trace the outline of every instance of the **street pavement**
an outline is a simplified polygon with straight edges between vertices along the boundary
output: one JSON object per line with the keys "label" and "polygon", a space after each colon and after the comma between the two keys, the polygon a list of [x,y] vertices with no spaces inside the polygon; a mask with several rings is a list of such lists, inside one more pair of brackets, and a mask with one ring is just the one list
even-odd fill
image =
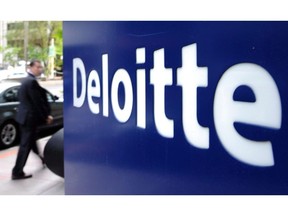
{"label": "street pavement", "polygon": [[[39,158],[32,151],[30,154],[23,172],[34,175],[33,177],[28,179],[22,180],[11,180],[11,171],[15,163],[18,150],[18,146],[4,150],[0,150],[0,195],[64,195],[64,179],[56,175],[52,172],[45,166],[43,166]],[[55,80],[39,81],[40,85],[45,88],[58,97],[63,98],[63,79],[57,79]],[[42,155],[46,144],[50,137],[46,137],[37,141],[41,153]]]}
{"label": "street pavement", "polygon": [[[18,150],[19,146],[0,151],[0,168],[1,166],[0,175],[0,195],[64,195],[64,179],[56,175],[50,171],[47,167],[42,165],[41,161],[38,156],[31,152],[28,158],[27,163],[24,169],[25,173],[34,175],[33,177],[28,179],[22,180],[11,180],[11,171],[15,163]],[[45,138],[38,140],[39,151],[43,154],[44,149],[46,144],[50,137],[45,137]]]}

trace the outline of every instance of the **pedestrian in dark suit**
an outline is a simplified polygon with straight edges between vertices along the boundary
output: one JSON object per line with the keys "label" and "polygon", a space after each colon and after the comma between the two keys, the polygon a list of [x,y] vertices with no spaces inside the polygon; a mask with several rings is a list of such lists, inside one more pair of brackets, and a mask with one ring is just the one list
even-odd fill
{"label": "pedestrian in dark suit", "polygon": [[16,116],[16,120],[19,124],[21,129],[21,140],[19,149],[15,165],[12,171],[12,180],[20,179],[24,179],[32,177],[32,175],[27,175],[22,171],[25,165],[29,154],[31,150],[39,156],[44,164],[44,160],[42,156],[40,156],[38,148],[36,143],[37,137],[36,130],[37,132],[37,127],[43,124],[52,124],[53,118],[50,114],[51,110],[49,104],[47,100],[46,91],[37,83],[36,77],[40,76],[42,72],[43,68],[40,61],[36,60],[32,60],[30,64],[30,70],[27,77],[23,80],[20,88],[18,93],[19,103],[18,112]]}

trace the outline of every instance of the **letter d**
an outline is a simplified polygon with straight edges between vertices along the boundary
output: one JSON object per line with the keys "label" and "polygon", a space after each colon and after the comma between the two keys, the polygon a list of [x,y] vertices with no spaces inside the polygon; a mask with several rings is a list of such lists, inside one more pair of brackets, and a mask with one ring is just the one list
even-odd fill
{"label": "letter d", "polygon": [[[86,74],[84,65],[83,61],[79,58],[74,58],[73,61],[73,106],[77,107],[81,107],[83,104],[85,99],[86,91]],[[78,98],[77,85],[77,69],[79,69],[81,77],[81,86],[82,86],[80,95]]]}

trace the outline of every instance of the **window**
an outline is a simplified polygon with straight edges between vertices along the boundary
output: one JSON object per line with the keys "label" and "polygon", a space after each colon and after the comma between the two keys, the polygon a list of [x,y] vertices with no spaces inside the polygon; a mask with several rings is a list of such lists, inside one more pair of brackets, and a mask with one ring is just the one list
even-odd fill
{"label": "window", "polygon": [[17,102],[18,100],[18,93],[19,87],[15,87],[8,89],[4,94],[4,98],[5,102]]}
{"label": "window", "polygon": [[53,97],[50,93],[46,92],[47,98],[47,99],[49,103],[54,102],[54,98]]}

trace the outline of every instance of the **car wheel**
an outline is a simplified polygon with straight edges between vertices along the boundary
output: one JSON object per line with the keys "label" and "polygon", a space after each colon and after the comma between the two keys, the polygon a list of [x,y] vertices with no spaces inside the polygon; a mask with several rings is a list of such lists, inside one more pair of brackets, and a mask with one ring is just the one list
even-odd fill
{"label": "car wheel", "polygon": [[19,132],[18,128],[17,123],[16,123],[12,121],[6,121],[8,122],[4,122],[0,127],[0,146],[3,148],[7,148],[15,145],[19,137]]}

